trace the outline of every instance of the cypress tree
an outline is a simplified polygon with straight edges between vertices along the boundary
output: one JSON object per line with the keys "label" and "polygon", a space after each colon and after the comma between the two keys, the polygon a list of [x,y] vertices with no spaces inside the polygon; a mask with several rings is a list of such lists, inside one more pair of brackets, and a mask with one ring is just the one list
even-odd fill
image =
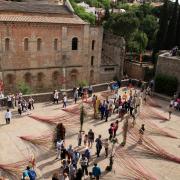
{"label": "cypress tree", "polygon": [[177,23],[177,27],[176,40],[176,44],[180,49],[180,8],[179,10],[179,14]]}
{"label": "cypress tree", "polygon": [[164,4],[161,9],[159,23],[159,29],[156,36],[156,42],[155,44],[153,53],[155,54],[160,50],[164,49],[164,44],[166,37],[167,30],[168,24],[168,0],[164,0]]}
{"label": "cypress tree", "polygon": [[176,44],[176,37],[177,27],[178,11],[178,0],[176,0],[175,5],[174,3],[173,13],[170,20],[167,33],[166,40],[166,49],[170,49],[174,47]]}

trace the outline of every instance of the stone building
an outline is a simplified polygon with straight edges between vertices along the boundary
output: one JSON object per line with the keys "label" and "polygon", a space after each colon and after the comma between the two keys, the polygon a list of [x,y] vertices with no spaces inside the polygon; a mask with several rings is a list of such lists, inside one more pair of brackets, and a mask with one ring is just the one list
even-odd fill
{"label": "stone building", "polygon": [[[104,48],[104,52],[107,52],[111,54],[103,53],[105,58],[101,58],[103,35],[103,28],[99,26],[92,26],[75,15],[74,11],[68,0],[64,2],[61,0],[42,0],[38,1],[34,0],[24,0],[24,2],[0,1],[0,78],[3,80],[5,92],[12,92],[16,91],[19,84],[28,84],[34,92],[43,92],[58,88],[71,88],[77,85],[82,81],[86,81],[88,84],[92,84],[110,81],[116,75],[120,75],[122,70],[120,67],[123,60],[118,56],[121,56],[121,49],[110,45],[111,43],[113,45],[115,40],[111,41],[110,39],[104,42],[110,41]],[[112,56],[113,61],[111,63],[107,62],[105,56]]]}
{"label": "stone building", "polygon": [[108,32],[105,32],[103,38],[102,52],[102,56],[100,70],[101,81],[110,81],[114,78],[116,77],[118,78],[122,78],[123,74],[124,61],[125,55],[125,42],[124,38],[120,37],[119,37]]}
{"label": "stone building", "polygon": [[178,90],[180,90],[180,56],[171,56],[169,52],[165,52],[161,54],[158,57],[158,59],[156,69],[156,75],[161,74],[163,74],[176,77],[178,80],[179,85],[178,86]]}

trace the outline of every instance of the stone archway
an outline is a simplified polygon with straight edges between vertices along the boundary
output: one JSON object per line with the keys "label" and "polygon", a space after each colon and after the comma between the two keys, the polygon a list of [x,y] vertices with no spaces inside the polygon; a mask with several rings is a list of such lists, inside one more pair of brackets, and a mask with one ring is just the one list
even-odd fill
{"label": "stone archway", "polygon": [[74,69],[72,71],[71,69],[70,76],[71,86],[76,87],[78,82],[78,77],[79,73],[78,70]]}
{"label": "stone archway", "polygon": [[91,70],[90,72],[89,83],[92,84],[94,83],[94,70]]}

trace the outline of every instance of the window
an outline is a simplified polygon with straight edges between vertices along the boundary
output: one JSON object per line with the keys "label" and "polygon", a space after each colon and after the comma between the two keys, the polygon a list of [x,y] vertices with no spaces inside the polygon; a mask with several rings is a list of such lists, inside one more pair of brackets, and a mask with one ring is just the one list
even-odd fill
{"label": "window", "polygon": [[28,38],[25,38],[24,41],[24,51],[28,51],[29,47],[29,42]]}
{"label": "window", "polygon": [[72,50],[78,50],[78,38],[74,37],[72,40]]}
{"label": "window", "polygon": [[58,49],[58,39],[54,39],[54,50],[57,51]]}
{"label": "window", "polygon": [[9,51],[10,47],[10,40],[11,39],[7,38],[5,40],[5,51]]}
{"label": "window", "polygon": [[26,73],[24,76],[25,83],[30,84],[31,84],[32,80],[32,76],[31,73]]}
{"label": "window", "polygon": [[95,40],[92,40],[92,50],[94,50],[95,44]]}
{"label": "window", "polygon": [[40,51],[41,50],[42,42],[42,41],[39,37],[37,40],[37,51]]}
{"label": "window", "polygon": [[38,82],[42,82],[44,77],[44,74],[41,72],[37,74],[37,78]]}
{"label": "window", "polygon": [[106,68],[103,70],[108,71],[112,71],[116,70],[112,67],[113,68]]}
{"label": "window", "polygon": [[7,84],[10,85],[14,84],[14,79],[15,79],[13,75],[12,74],[8,74],[6,77]]}
{"label": "window", "polygon": [[91,56],[91,66],[95,65],[94,64],[94,56]]}

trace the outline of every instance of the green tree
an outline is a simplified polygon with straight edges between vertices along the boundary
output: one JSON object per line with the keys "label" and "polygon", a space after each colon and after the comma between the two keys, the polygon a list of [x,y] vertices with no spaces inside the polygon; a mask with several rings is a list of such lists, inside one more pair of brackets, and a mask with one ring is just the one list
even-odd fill
{"label": "green tree", "polygon": [[77,5],[75,1],[74,0],[70,0],[72,5],[74,9],[76,14],[82,19],[85,21],[90,23],[91,24],[95,24],[96,18],[94,14],[86,12],[84,8]]}
{"label": "green tree", "polygon": [[148,38],[146,34],[145,33],[140,31],[136,31],[132,39],[132,40],[129,41],[128,46],[130,51],[132,52],[136,52],[140,54],[144,52],[146,48],[148,42]]}
{"label": "green tree", "polygon": [[131,34],[135,32],[138,29],[139,25],[139,21],[133,13],[126,13],[124,14],[114,14],[113,13],[112,18],[110,18],[105,24],[105,28],[110,28],[114,34],[121,36],[123,36],[127,41],[130,38]]}
{"label": "green tree", "polygon": [[177,23],[177,27],[176,38],[176,43],[180,49],[180,11],[179,9],[179,14]]}
{"label": "green tree", "polygon": [[154,46],[154,53],[153,51],[154,57],[156,53],[160,50],[164,48],[165,41],[167,32],[168,22],[168,0],[164,0],[164,4],[161,9],[160,14],[159,25],[159,29],[157,33],[156,40],[156,42]]}
{"label": "green tree", "polygon": [[174,46],[176,45],[176,33],[177,27],[178,11],[178,0],[176,0],[175,4],[174,5],[173,13],[169,23],[167,34],[166,38],[166,42],[165,45],[166,49],[170,49]]}
{"label": "green tree", "polygon": [[158,24],[157,19],[155,16],[151,15],[148,15],[142,19],[140,26],[140,30],[145,33],[146,33],[147,36],[149,41],[148,42],[148,48],[151,49],[152,49],[152,46],[153,36],[155,32],[158,28]]}

